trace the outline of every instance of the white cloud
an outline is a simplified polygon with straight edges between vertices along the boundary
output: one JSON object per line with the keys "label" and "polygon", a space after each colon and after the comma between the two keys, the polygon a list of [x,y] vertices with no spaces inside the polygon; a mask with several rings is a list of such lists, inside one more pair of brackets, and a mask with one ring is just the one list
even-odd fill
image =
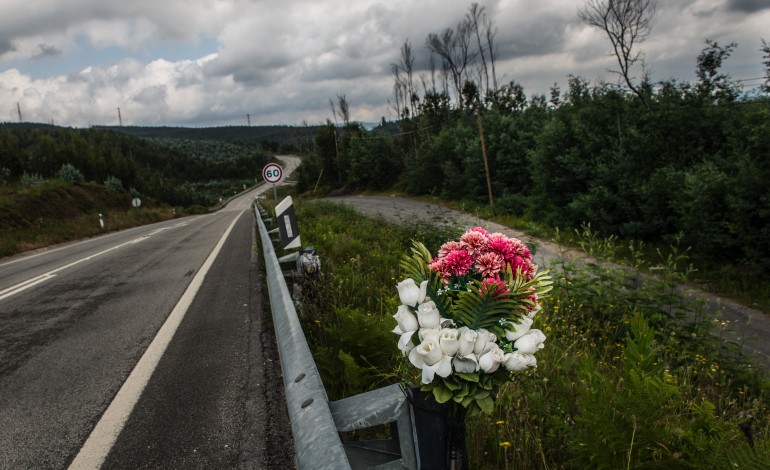
{"label": "white cloud", "polygon": [[[440,0],[341,1],[287,0],[103,0],[37,1],[3,0],[0,13],[0,121],[16,120],[16,102],[21,106],[26,120],[77,126],[117,123],[118,106],[126,125],[215,125],[244,124],[247,112],[255,124],[322,122],[330,115],[328,100],[345,93],[354,119],[374,122],[387,115],[392,86],[390,64],[399,61],[399,47],[409,38],[416,56],[415,71],[426,70],[428,54],[424,44],[427,34],[454,27],[466,13],[470,3]],[[607,71],[615,66],[606,38],[581,23],[576,14],[579,3],[572,0],[546,0],[535,4],[526,0],[489,0],[480,2],[497,25],[498,75],[502,84],[513,79],[523,84],[528,94],[545,93],[555,81],[565,85],[568,73],[593,80],[602,77],[615,80]],[[735,79],[761,74],[760,39],[770,21],[770,10],[751,0],[686,0],[660,3],[649,39],[642,46],[656,79],[680,78],[691,81],[697,55],[707,38],[727,44],[735,40],[740,45],[725,66]],[[198,47],[216,37],[216,43]]]}

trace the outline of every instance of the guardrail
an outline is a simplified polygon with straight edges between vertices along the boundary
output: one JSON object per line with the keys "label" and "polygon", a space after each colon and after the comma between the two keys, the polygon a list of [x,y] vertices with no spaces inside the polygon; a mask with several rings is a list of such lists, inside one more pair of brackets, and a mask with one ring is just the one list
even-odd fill
{"label": "guardrail", "polygon": [[288,412],[295,444],[297,468],[319,468],[319,461],[332,468],[351,468],[331,414],[326,393],[303,332],[271,240],[257,207],[255,211],[263,248],[268,289],[280,355]]}
{"label": "guardrail", "polygon": [[[261,217],[259,203],[255,207],[255,214],[261,239],[271,308],[279,350],[289,417],[295,446],[297,467],[301,470],[320,468],[349,469],[369,468],[386,469],[414,469],[418,466],[415,446],[416,442],[411,409],[404,390],[397,384],[333,402],[329,401],[303,332],[270,235]],[[390,440],[341,442],[339,432],[351,431],[391,422],[398,437]],[[294,261],[297,257],[287,256],[283,261]]]}

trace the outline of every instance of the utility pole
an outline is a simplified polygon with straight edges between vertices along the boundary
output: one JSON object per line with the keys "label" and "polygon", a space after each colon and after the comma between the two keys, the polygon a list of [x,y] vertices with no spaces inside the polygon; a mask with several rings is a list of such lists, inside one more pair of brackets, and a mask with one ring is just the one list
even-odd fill
{"label": "utility pole", "polygon": [[490,173],[487,154],[486,145],[486,141],[484,133],[483,126],[481,111],[480,100],[477,100],[476,104],[477,112],[477,117],[480,137],[482,150],[485,169],[490,207],[494,212],[493,196],[492,190]]}
{"label": "utility pole", "polygon": [[19,102],[17,102],[17,108],[19,123],[22,123],[22,116]]}
{"label": "utility pole", "polygon": [[247,124],[249,128],[251,126],[250,121],[250,114],[247,113]]}
{"label": "utility pole", "polygon": [[117,109],[119,121],[119,126],[122,127],[122,118],[119,106]]}

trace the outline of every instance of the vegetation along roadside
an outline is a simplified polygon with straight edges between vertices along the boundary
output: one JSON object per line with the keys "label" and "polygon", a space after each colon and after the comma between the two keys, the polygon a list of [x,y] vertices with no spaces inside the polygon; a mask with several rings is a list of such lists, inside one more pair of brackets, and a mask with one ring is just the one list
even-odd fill
{"label": "vegetation along roadside", "polygon": [[[468,419],[468,443],[472,468],[638,468],[656,465],[662,468],[761,468],[770,458],[769,386],[767,374],[735,359],[738,348],[708,333],[709,319],[702,316],[671,314],[672,303],[678,312],[698,312],[698,303],[675,296],[664,280],[634,292],[623,288],[625,272],[600,265],[592,268],[602,272],[587,272],[565,261],[549,267],[556,283],[537,320],[550,343],[538,358],[538,368],[522,376],[500,392],[494,413]],[[443,241],[457,237],[458,230],[449,222],[436,226],[434,221],[397,226],[362,216],[346,207],[327,202],[295,200],[303,241],[322,253],[322,270],[319,277],[303,286],[302,321],[331,400],[392,383],[418,381],[395,345],[392,316],[399,304],[394,286],[399,278],[398,260],[414,238],[423,241],[433,253]]]}

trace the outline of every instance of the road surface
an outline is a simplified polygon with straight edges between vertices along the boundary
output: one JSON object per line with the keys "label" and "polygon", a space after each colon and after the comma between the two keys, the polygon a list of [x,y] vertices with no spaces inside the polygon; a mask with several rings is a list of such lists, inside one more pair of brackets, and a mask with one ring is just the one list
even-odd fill
{"label": "road surface", "polygon": [[[293,450],[272,328],[263,313],[262,286],[251,205],[255,195],[271,188],[263,185],[237,197],[216,213],[173,220],[101,236],[0,262],[0,468],[261,468],[269,467],[292,468]],[[298,165],[297,158],[283,157],[286,175]]]}

